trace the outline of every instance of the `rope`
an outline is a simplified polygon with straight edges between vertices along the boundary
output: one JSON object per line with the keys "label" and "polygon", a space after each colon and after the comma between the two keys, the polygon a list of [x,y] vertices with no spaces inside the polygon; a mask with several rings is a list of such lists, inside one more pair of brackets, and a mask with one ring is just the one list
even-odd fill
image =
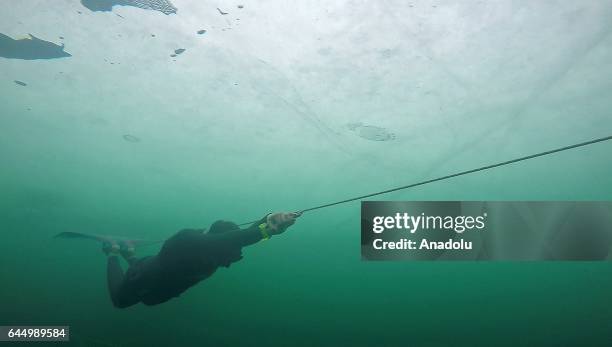
{"label": "rope", "polygon": [[[472,169],[459,172],[436,178],[423,181],[402,186],[381,191],[334,202],[324,204],[308,208],[298,211],[300,213],[321,209],[333,206],[384,194],[428,184],[435,182],[491,169],[527,160],[573,149],[598,143],[606,141],[612,140],[612,135],[559,148],[525,156],[518,158]],[[252,221],[239,224],[240,226],[254,223],[259,220]]]}

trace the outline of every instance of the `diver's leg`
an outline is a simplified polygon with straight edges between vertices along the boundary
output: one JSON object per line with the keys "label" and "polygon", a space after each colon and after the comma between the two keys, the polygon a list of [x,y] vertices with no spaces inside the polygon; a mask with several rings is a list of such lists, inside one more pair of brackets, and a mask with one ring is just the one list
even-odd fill
{"label": "diver's leg", "polygon": [[117,255],[110,255],[107,260],[107,282],[110,295],[113,302],[117,307],[118,298],[118,294],[120,290],[124,278],[124,274],[118,259]]}
{"label": "diver's leg", "polygon": [[109,255],[107,262],[107,281],[109,293],[114,306],[118,308],[125,308],[133,305],[139,302],[141,300],[136,296],[129,292],[124,285],[125,284],[123,271],[119,262],[119,258],[115,255]]}

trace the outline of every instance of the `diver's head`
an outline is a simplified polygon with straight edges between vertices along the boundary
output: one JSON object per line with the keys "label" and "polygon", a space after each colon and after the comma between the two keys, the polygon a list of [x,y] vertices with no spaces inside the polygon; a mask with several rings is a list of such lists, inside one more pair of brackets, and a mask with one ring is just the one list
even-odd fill
{"label": "diver's head", "polygon": [[239,230],[239,226],[233,222],[220,220],[215,222],[210,226],[208,233],[215,234],[222,233],[230,231]]}

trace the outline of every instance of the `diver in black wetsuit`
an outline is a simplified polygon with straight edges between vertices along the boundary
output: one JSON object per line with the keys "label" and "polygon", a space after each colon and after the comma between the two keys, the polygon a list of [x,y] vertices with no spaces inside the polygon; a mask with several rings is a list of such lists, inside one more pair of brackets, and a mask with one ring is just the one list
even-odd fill
{"label": "diver in black wetsuit", "polygon": [[[300,213],[274,213],[266,216],[243,231],[235,223],[227,221],[216,221],[206,233],[204,229],[185,229],[178,232],[166,241],[157,255],[138,259],[134,257],[134,250],[129,245],[122,247],[117,244],[104,243],[103,250],[107,255],[107,277],[110,296],[114,306],[120,308],[125,308],[141,302],[147,305],[157,305],[178,296],[190,287],[212,275],[218,267],[229,267],[231,263],[242,259],[241,248],[282,233],[295,222]],[[130,265],[125,275],[119,263],[118,254],[122,255]]]}

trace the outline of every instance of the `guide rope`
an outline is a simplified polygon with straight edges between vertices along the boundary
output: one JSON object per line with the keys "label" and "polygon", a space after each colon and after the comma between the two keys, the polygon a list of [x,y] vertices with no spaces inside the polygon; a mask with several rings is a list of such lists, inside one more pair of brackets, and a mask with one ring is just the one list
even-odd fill
{"label": "guide rope", "polygon": [[[527,160],[573,149],[602,142],[612,140],[612,136],[608,136],[559,148],[525,156],[501,162],[480,167],[451,174],[423,181],[368,194],[363,195],[338,201],[319,205],[300,210],[296,212],[301,214],[305,212],[321,209],[341,204],[385,194],[401,190],[412,188],[423,185],[456,177],[504,166]],[[239,226],[256,223],[258,220],[252,221],[239,224]]]}

